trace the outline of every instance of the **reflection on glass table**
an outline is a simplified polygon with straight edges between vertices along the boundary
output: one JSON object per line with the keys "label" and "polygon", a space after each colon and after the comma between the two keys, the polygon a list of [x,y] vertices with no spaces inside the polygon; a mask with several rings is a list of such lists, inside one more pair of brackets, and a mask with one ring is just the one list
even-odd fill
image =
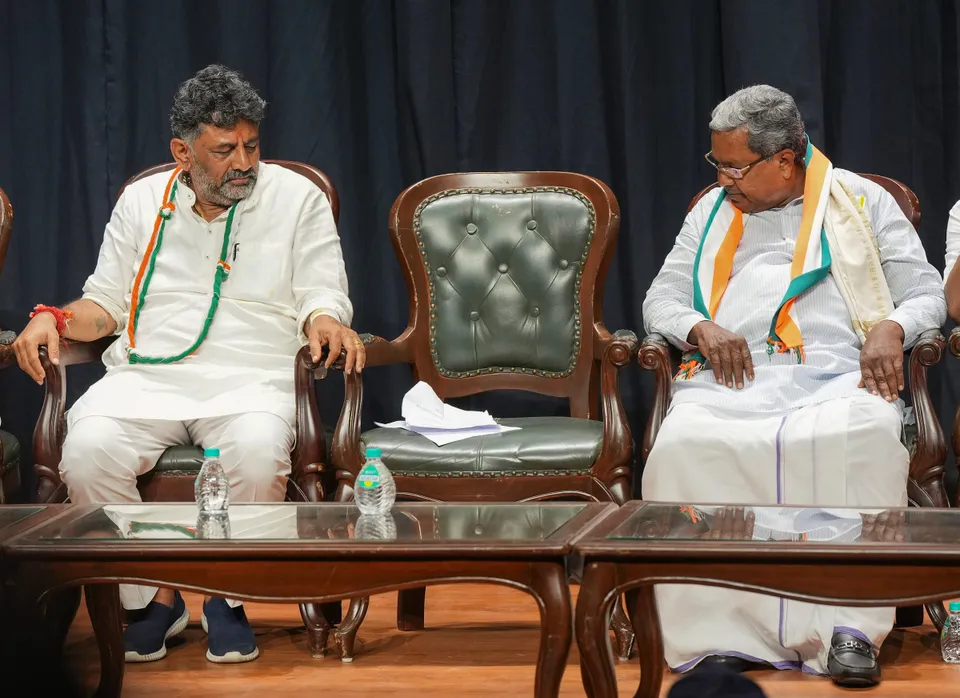
{"label": "reflection on glass table", "polygon": [[16,524],[44,510],[44,506],[0,506],[0,530]]}
{"label": "reflection on glass table", "polygon": [[[283,504],[234,504],[229,509],[228,535],[231,541],[271,541],[298,540],[315,542],[353,540],[357,541],[480,542],[544,542],[586,508],[586,503],[480,504],[474,505],[450,504],[398,503],[387,518],[361,516],[355,504]],[[153,540],[167,542],[225,538],[223,526],[198,526],[198,509],[193,504],[120,504],[76,507],[75,511],[29,533],[25,542],[62,541],[104,541]]]}
{"label": "reflection on glass table", "polygon": [[727,540],[765,542],[779,541],[842,544],[891,543],[933,544],[960,543],[960,510],[917,508],[905,509],[801,507],[780,506],[712,505],[673,503],[648,503],[626,519],[606,536],[608,540]]}

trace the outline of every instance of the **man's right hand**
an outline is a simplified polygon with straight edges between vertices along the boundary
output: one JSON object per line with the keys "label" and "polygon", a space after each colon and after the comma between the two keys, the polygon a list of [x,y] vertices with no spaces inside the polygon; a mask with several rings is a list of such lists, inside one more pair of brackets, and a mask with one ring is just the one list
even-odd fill
{"label": "man's right hand", "polygon": [[35,315],[15,341],[13,345],[19,367],[38,383],[42,386],[45,374],[39,358],[39,348],[42,344],[47,346],[52,363],[57,364],[59,360],[59,345],[60,339],[57,329],[57,321],[53,314],[46,312],[42,312]]}
{"label": "man's right hand", "polygon": [[749,348],[744,338],[729,331],[710,321],[703,321],[696,324],[690,332],[688,342],[696,345],[705,358],[710,362],[717,382],[731,388],[735,386],[741,390],[744,386],[744,375],[750,380],[754,380],[754,369]]}

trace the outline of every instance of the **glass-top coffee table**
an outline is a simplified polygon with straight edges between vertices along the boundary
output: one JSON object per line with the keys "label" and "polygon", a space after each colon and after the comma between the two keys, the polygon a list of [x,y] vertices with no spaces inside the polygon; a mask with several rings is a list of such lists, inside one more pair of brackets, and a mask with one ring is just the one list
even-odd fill
{"label": "glass-top coffee table", "polygon": [[659,583],[706,584],[837,606],[898,606],[925,603],[960,596],[960,510],[934,509],[873,509],[708,505],[633,501],[600,522],[574,546],[584,557],[584,574],[576,610],[576,633],[585,688],[590,698],[617,696],[612,650],[606,630],[613,605],[620,594],[626,593],[640,654],[641,678],[637,698],[659,697],[664,667],[662,636],[652,585]]}
{"label": "glass-top coffee table", "polygon": [[[25,604],[38,604],[50,590],[83,585],[101,656],[101,680],[98,695],[119,696],[124,669],[118,581],[143,583],[251,601],[319,603],[450,582],[490,582],[525,590],[536,598],[541,609],[541,635],[535,686],[536,696],[557,696],[572,637],[572,606],[563,562],[578,539],[617,507],[603,503],[457,504],[397,504],[388,518],[361,517],[354,504],[233,504],[229,511],[229,531],[222,525],[198,520],[196,506],[183,504],[76,506],[63,515],[7,541],[3,552],[16,562]],[[334,633],[341,642],[354,618],[348,617]]]}

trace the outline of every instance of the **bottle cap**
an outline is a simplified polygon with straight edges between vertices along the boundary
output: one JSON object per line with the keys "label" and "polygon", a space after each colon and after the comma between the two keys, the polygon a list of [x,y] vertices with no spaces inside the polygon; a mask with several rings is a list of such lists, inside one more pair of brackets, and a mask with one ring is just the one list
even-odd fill
{"label": "bottle cap", "polygon": [[952,613],[960,613],[960,602],[951,602],[949,605],[949,612]]}
{"label": "bottle cap", "polygon": [[220,454],[219,449],[215,448],[209,449],[204,449],[204,458],[219,458]]}
{"label": "bottle cap", "polygon": [[380,448],[368,447],[365,452],[365,455],[367,459],[374,458],[381,458],[382,452]]}

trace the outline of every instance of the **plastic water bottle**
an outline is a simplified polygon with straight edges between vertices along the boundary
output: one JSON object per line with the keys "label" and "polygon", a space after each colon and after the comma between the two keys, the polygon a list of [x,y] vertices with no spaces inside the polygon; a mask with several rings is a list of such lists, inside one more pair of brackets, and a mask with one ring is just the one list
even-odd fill
{"label": "plastic water bottle", "polygon": [[949,614],[941,632],[941,649],[943,660],[948,663],[960,664],[960,603],[952,601],[949,605]]}
{"label": "plastic water bottle", "polygon": [[203,512],[199,513],[196,528],[198,539],[210,540],[223,539],[230,539],[231,535],[230,521],[228,512],[226,510],[219,512],[205,513]]}
{"label": "plastic water bottle", "polygon": [[397,536],[396,523],[391,515],[382,516],[376,515],[361,514],[356,523],[355,532],[355,538],[358,540],[395,540]]}
{"label": "plastic water bottle", "polygon": [[199,514],[203,515],[207,514],[226,513],[229,506],[230,485],[219,459],[220,454],[219,449],[205,449],[203,464],[195,482],[195,497]]}
{"label": "plastic water bottle", "polygon": [[360,472],[355,484],[355,499],[361,514],[381,516],[386,516],[391,511],[396,499],[396,487],[392,475],[381,460],[381,450],[377,448],[366,448],[366,462]]}

